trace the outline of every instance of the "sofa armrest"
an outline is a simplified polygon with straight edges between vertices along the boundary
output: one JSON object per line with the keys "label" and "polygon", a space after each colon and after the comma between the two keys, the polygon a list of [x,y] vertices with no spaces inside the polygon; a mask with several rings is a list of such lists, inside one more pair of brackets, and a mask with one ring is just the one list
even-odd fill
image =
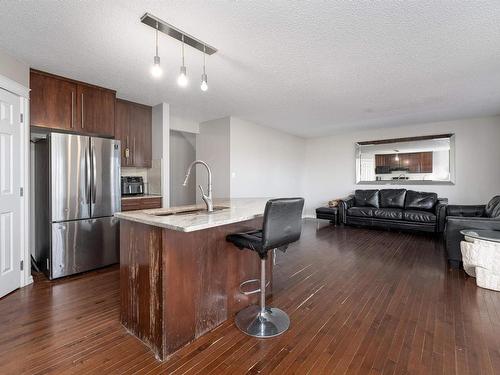
{"label": "sofa armrest", "polygon": [[455,261],[460,261],[462,260],[460,244],[464,237],[460,232],[461,230],[468,229],[477,229],[500,230],[500,219],[494,219],[478,217],[456,217],[448,216],[446,220],[445,233],[445,241],[448,260]]}
{"label": "sofa armrest", "polygon": [[339,201],[339,216],[340,222],[345,224],[346,222],[346,215],[348,208],[353,207],[354,205],[354,195],[351,195],[347,197],[340,200]]}
{"label": "sofa armrest", "polygon": [[485,209],[485,205],[448,205],[446,215],[456,217],[483,217]]}
{"label": "sofa armrest", "polygon": [[448,203],[448,199],[446,198],[438,198],[438,203],[437,201],[435,212],[437,220],[437,224],[436,231],[441,234],[444,230],[445,225],[446,221],[446,216]]}

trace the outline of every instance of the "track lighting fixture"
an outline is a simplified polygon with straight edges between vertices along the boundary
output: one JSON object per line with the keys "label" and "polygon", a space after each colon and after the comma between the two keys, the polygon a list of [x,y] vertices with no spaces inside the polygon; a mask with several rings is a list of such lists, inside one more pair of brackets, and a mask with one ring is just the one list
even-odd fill
{"label": "track lighting fixture", "polygon": [[160,58],[158,54],[158,23],[156,24],[155,37],[155,44],[156,48],[155,53],[153,66],[151,68],[151,73],[153,77],[158,78],[162,76],[162,69],[160,65]]}
{"label": "track lighting fixture", "polygon": [[202,52],[203,52],[203,72],[201,76],[201,83],[200,87],[202,91],[207,91],[208,87],[206,69],[206,56],[211,55],[217,52],[217,49],[202,41],[190,35],[170,24],[149,13],[145,13],[140,19],[142,23],[155,29],[156,41],[156,53],[154,57],[154,63],[151,69],[151,74],[158,79],[162,74],[162,70],[160,64],[160,58],[158,54],[158,31],[182,42],[182,63],[177,80],[178,86],[185,87],[188,83],[187,70],[185,64],[184,46],[186,44]]}
{"label": "track lighting fixture", "polygon": [[180,72],[178,77],[177,82],[179,86],[183,87],[187,86],[188,82],[187,72],[184,60],[184,35],[182,35],[182,65],[180,68]]}
{"label": "track lighting fixture", "polygon": [[205,47],[204,45],[203,52],[203,73],[201,77],[201,82],[202,80],[200,87],[202,91],[207,91],[208,89],[207,79],[206,68],[206,56]]}

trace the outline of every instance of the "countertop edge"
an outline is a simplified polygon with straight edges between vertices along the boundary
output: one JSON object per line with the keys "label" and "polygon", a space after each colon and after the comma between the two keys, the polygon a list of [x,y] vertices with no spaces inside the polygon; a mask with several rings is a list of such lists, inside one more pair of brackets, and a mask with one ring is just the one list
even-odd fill
{"label": "countertop edge", "polygon": [[164,223],[155,222],[137,217],[123,216],[122,213],[115,213],[114,216],[121,220],[126,220],[143,224],[162,228],[176,231],[185,232],[185,233],[227,225],[250,220],[263,216],[263,213],[253,214],[232,219],[227,219],[217,223],[204,224],[198,225],[194,225],[187,227],[182,227]]}

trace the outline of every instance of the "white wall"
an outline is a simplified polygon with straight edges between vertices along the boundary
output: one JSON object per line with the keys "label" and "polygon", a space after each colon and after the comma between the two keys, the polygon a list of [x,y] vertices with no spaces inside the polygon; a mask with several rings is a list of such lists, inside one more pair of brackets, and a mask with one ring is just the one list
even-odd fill
{"label": "white wall", "polygon": [[0,50],[0,75],[4,76],[26,87],[29,87],[29,66],[23,62],[13,57],[4,51]]}
{"label": "white wall", "polygon": [[195,175],[189,180],[187,186],[182,186],[185,177],[186,171],[190,164],[196,157],[196,135],[192,133],[176,131],[170,130],[170,205],[173,206],[187,205],[196,203],[196,180]]}
{"label": "white wall", "polygon": [[170,121],[169,104],[165,103],[161,103],[153,107],[152,112],[152,167],[148,172],[148,178],[149,188],[151,193],[158,193],[158,187],[160,190],[159,192],[162,196],[162,207],[169,207],[170,193],[169,189],[170,183],[170,175],[169,171],[170,165],[169,159],[170,155],[169,151],[170,141],[169,143],[170,133]]}
{"label": "white wall", "polygon": [[199,133],[199,123],[195,121],[188,119],[172,115],[170,115],[170,129],[173,130],[192,133]]}
{"label": "white wall", "polygon": [[500,117],[490,117],[424,124],[393,128],[361,131],[333,136],[306,140],[305,172],[303,176],[304,190],[306,194],[306,214],[313,214],[314,208],[325,204],[330,199],[345,197],[357,188],[363,189],[388,187],[385,185],[355,185],[355,142],[446,133],[456,133],[456,185],[400,185],[404,188],[437,192],[439,196],[448,198],[450,203],[473,204],[487,202],[493,195],[500,194],[500,174],[498,166],[500,165]]}
{"label": "white wall", "polygon": [[303,191],[302,186],[302,175],[304,171],[304,164],[305,146],[304,139],[233,117],[231,117],[230,130],[230,157],[231,179],[230,187],[231,197],[280,197],[301,196]]}
{"label": "white wall", "polygon": [[[225,198],[230,197],[230,118],[226,117],[218,119],[200,123],[199,132],[196,137],[196,158],[205,161],[211,167],[212,173],[213,198]],[[197,185],[201,184],[207,194],[207,173],[204,167],[197,166],[196,175],[196,179]],[[200,191],[196,193],[198,202],[200,202]]]}

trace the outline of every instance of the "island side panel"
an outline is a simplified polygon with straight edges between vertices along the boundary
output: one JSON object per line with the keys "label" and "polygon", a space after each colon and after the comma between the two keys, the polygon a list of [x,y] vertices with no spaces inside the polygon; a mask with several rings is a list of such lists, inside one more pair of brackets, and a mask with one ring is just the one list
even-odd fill
{"label": "island side panel", "polygon": [[[164,338],[165,357],[232,317],[238,311],[252,303],[258,303],[258,295],[246,296],[238,292],[239,284],[248,279],[260,278],[259,257],[250,250],[241,251],[225,240],[226,236],[231,233],[253,230],[262,226],[262,218],[186,233],[163,228],[163,272],[165,333]],[[271,273],[271,261],[269,261],[269,270]]]}
{"label": "island side panel", "polygon": [[162,272],[161,268],[162,260],[162,233],[161,228],[146,225],[125,220],[121,220],[120,225],[120,284],[121,306],[121,322],[126,328],[150,347],[158,358],[162,358],[163,330],[162,313],[163,309]]}

